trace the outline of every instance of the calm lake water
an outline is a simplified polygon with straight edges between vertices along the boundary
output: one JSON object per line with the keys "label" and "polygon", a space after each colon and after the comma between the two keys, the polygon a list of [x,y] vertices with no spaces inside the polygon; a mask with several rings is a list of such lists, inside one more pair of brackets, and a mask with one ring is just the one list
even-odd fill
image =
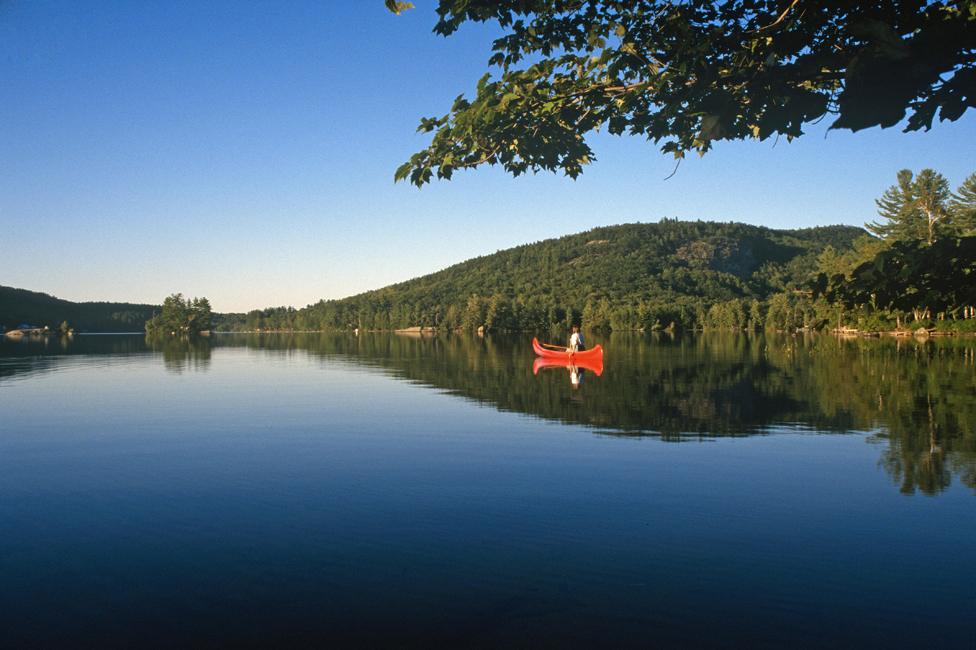
{"label": "calm lake water", "polygon": [[976,340],[911,341],[739,336],[607,337],[604,374],[587,373],[575,389],[565,368],[534,370],[527,339],[462,337],[224,335],[197,343],[150,345],[140,336],[79,336],[71,341],[0,342],[0,632],[0,647],[127,647],[345,645],[384,647],[976,647]]}

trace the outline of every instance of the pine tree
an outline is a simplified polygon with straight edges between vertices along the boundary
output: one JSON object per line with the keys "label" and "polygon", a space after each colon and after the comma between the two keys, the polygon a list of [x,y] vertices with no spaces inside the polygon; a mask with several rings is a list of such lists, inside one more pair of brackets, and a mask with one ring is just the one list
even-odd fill
{"label": "pine tree", "polygon": [[193,298],[190,308],[192,327],[192,333],[198,333],[202,331],[206,331],[211,328],[212,310],[209,300],[205,297]]}
{"label": "pine tree", "polygon": [[920,213],[914,209],[913,174],[910,170],[905,169],[898,172],[897,177],[897,184],[890,187],[885,191],[881,198],[876,200],[879,216],[886,221],[866,223],[866,228],[873,234],[883,239],[900,240],[915,240],[920,238],[922,233]]}
{"label": "pine tree", "polygon": [[976,173],[973,173],[964,181],[950,201],[949,206],[955,230],[962,236],[976,236]]}
{"label": "pine tree", "polygon": [[935,242],[949,217],[948,202],[952,195],[946,178],[934,170],[924,169],[917,176],[914,184],[915,206],[924,215],[927,229],[927,242],[930,246]]}
{"label": "pine tree", "polygon": [[892,241],[926,241],[930,246],[946,228],[950,215],[948,202],[952,195],[945,177],[931,169],[924,169],[916,176],[909,170],[901,170],[897,176],[898,183],[890,187],[876,202],[879,214],[884,221],[865,224],[868,230],[881,238]]}

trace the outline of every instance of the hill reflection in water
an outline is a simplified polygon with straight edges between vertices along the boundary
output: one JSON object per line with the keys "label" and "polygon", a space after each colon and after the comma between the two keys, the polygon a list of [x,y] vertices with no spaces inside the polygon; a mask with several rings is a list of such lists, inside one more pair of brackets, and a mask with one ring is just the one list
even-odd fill
{"label": "hill reflection in water", "polygon": [[159,357],[169,372],[207,371],[213,362],[212,349],[244,347],[270,354],[302,352],[325,361],[336,358],[505,411],[586,427],[608,436],[654,436],[666,441],[776,433],[783,430],[822,433],[864,432],[882,448],[880,463],[904,493],[937,494],[951,484],[953,477],[976,490],[976,343],[971,339],[907,340],[899,339],[842,339],[821,335],[800,336],[723,334],[683,335],[614,335],[592,341],[602,343],[606,351],[603,376],[584,371],[578,386],[568,368],[547,368],[534,375],[530,336],[402,336],[372,332],[361,336],[316,334],[219,335],[190,342],[174,340],[155,342],[136,337],[84,337],[41,344],[4,344],[0,366],[0,383],[53,368],[77,355],[106,355],[106,360],[144,354]]}

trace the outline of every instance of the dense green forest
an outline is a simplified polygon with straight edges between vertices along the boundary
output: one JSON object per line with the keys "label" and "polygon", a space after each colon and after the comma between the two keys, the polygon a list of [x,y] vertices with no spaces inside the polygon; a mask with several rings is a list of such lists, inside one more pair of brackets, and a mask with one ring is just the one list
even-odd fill
{"label": "dense green forest", "polygon": [[445,329],[542,330],[582,321],[589,330],[691,328],[711,325],[744,327],[751,318],[756,326],[763,326],[766,312],[762,305],[772,293],[793,290],[807,281],[825,249],[847,253],[866,231],[852,226],[834,226],[797,230],[777,230],[738,223],[690,222],[667,219],[657,223],[639,223],[597,228],[578,234],[517,247],[467,261],[426,276],[340,300],[322,301],[303,309],[279,308],[253,311],[242,317],[225,319],[218,328],[244,330],[392,329],[421,326]]}
{"label": "dense green forest", "polygon": [[56,330],[65,321],[77,331],[119,332],[126,331],[141,331],[145,323],[160,307],[146,304],[103,302],[73,302],[56,298],[47,294],[4,286],[0,286],[0,327],[11,329],[23,324],[46,326]]}
{"label": "dense green forest", "polygon": [[831,226],[798,230],[776,230],[736,223],[665,221],[612,226],[518,247],[464,262],[436,273],[340,300],[322,301],[303,309],[275,308],[227,316],[218,328],[244,330],[396,329],[414,326],[494,331],[563,329],[576,322],[593,331],[683,329],[777,330],[784,331],[836,329],[865,331],[916,330],[952,332],[976,332],[976,173],[969,176],[954,193],[943,175],[927,168],[917,174],[902,169],[895,184],[877,200],[879,220],[866,224],[867,231],[852,226]]}
{"label": "dense green forest", "polygon": [[954,193],[940,173],[927,169],[916,174],[902,169],[895,184],[877,200],[879,219],[861,228],[843,225],[781,231],[747,224],[673,220],[602,227],[569,236],[524,245],[469,260],[435,273],[343,299],[322,301],[301,309],[278,307],[238,314],[210,314],[209,302],[182,305],[169,319],[160,307],[119,303],[73,303],[30,291],[0,287],[0,326],[13,327],[23,322],[55,328],[64,322],[78,330],[100,331],[208,329],[201,324],[224,331],[386,330],[425,326],[442,330],[527,331],[563,330],[577,322],[590,331],[705,329],[798,331],[831,329],[867,331],[916,330],[954,332],[976,332],[976,174],[970,175]]}

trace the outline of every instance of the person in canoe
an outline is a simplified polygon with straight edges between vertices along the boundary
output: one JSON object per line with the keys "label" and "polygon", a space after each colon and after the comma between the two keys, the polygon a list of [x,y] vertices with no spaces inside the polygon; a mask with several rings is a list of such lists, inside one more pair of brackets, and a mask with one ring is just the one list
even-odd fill
{"label": "person in canoe", "polygon": [[585,350],[585,345],[582,333],[579,326],[573,325],[568,347],[566,352],[577,352]]}

